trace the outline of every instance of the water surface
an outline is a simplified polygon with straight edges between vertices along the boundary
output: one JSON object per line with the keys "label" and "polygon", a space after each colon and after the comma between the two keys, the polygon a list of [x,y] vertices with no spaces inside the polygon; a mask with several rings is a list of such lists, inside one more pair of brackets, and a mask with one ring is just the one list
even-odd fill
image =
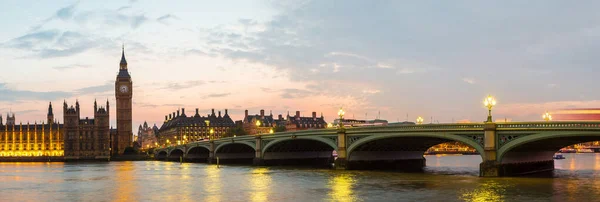
{"label": "water surface", "polygon": [[481,158],[477,155],[449,155],[427,156],[427,167],[423,173],[410,173],[367,171],[344,171],[321,169],[298,169],[282,167],[222,166],[218,168],[214,165],[195,163],[181,163],[151,161],[143,162],[69,163],[0,163],[0,201],[94,201],[289,201],[596,201],[600,199],[600,181],[596,180],[600,175],[600,154],[565,154],[566,159],[555,161],[556,170],[551,177],[487,178],[478,178],[478,168]]}

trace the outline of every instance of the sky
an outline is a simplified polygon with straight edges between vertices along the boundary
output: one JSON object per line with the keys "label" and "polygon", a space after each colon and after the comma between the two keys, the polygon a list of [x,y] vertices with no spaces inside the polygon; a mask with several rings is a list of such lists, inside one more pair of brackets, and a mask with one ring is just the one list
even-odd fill
{"label": "sky", "polygon": [[160,127],[166,115],[184,107],[189,116],[198,107],[202,115],[227,109],[234,120],[241,120],[246,109],[255,115],[262,109],[275,115],[299,112],[308,117],[312,112],[323,113],[327,121],[333,121],[340,107],[345,109],[347,118],[366,119],[382,118],[391,121],[413,121],[420,115],[428,122],[480,122],[485,120],[487,111],[482,102],[487,95],[494,95],[498,102],[493,111],[495,119],[518,121],[539,121],[543,112],[566,108],[600,107],[597,79],[600,47],[600,1],[580,1],[576,4],[568,1],[417,1],[301,0],[279,1],[274,0],[170,1],[80,1],[58,0],[54,1],[4,1],[0,7],[0,94],[0,112],[5,120],[8,111],[16,112],[17,122],[40,122],[45,120],[48,102],[54,103],[54,113],[62,123],[62,104],[65,99],[70,106],[78,99],[82,109],[82,117],[93,117],[93,102],[96,98],[103,106],[107,99],[111,104],[111,125],[115,125],[114,81],[117,74],[123,44],[133,82],[133,132],[145,121]]}

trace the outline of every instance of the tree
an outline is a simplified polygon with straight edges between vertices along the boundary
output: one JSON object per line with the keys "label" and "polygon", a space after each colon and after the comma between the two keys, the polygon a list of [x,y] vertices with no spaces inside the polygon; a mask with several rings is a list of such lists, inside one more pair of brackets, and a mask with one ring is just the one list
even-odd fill
{"label": "tree", "polygon": [[233,127],[228,130],[225,134],[225,137],[233,137],[234,135],[238,136],[242,136],[247,135],[249,134],[243,129],[243,127],[238,125],[238,126]]}

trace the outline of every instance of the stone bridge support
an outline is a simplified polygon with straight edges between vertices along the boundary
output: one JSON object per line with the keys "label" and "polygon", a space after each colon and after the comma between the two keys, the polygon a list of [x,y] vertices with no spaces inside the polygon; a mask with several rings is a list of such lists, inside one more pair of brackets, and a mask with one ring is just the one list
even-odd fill
{"label": "stone bridge support", "polygon": [[253,160],[253,165],[257,166],[261,166],[264,165],[264,161],[262,153],[263,144],[262,143],[262,139],[260,135],[257,135],[255,138],[256,144],[255,153],[255,157]]}
{"label": "stone bridge support", "polygon": [[340,170],[347,169],[348,161],[347,150],[347,146],[346,144],[347,140],[347,136],[346,131],[342,129],[338,131],[337,136],[337,157],[334,162],[335,168]]}
{"label": "stone bridge support", "polygon": [[480,166],[480,177],[497,177],[501,175],[500,163],[497,160],[497,144],[496,123],[489,122],[484,125],[484,149],[483,160]]}
{"label": "stone bridge support", "polygon": [[215,147],[216,149],[214,141],[211,140],[209,143],[209,156],[207,160],[207,163],[210,164],[216,164],[217,162],[215,156]]}

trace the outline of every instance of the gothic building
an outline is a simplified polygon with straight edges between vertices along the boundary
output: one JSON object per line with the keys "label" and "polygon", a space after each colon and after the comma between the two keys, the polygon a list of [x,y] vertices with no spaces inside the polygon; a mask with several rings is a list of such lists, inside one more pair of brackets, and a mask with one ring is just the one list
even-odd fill
{"label": "gothic building", "polygon": [[75,104],[75,106],[68,107],[66,100],[63,105],[64,127],[64,132],[65,136],[64,141],[64,155],[66,160],[73,159],[109,159],[110,153],[110,134],[109,103],[107,99],[106,108],[98,106],[95,100],[94,105],[94,117],[82,119],[80,115],[80,108],[78,100]]}
{"label": "gothic building", "polygon": [[141,124],[139,127],[136,141],[139,143],[142,148],[146,148],[155,147],[157,143],[158,144],[156,135],[157,135],[159,130],[156,124],[152,127],[148,126],[147,122],[144,122],[143,127]]}
{"label": "gothic building", "polygon": [[6,124],[2,124],[2,118],[0,115],[0,157],[28,157],[51,156],[63,156],[63,135],[62,124],[60,124],[54,120],[53,112],[51,102],[48,109],[47,122],[29,124],[31,123],[24,124],[20,123],[16,125],[15,114],[7,114]]}
{"label": "gothic building", "polygon": [[278,119],[274,119],[272,113],[265,115],[265,111],[261,109],[260,114],[253,115],[249,115],[246,109],[245,112],[244,118],[242,121],[243,129],[250,135],[265,134],[274,132],[276,126],[285,126],[285,121],[280,114]]}
{"label": "gothic building", "polygon": [[110,131],[111,135],[112,147],[111,155],[122,155],[126,148],[132,146],[133,139],[132,124],[132,99],[133,93],[132,84],[132,80],[127,68],[127,61],[126,61],[123,48],[119,71],[115,81],[116,112],[117,128],[118,129]]}
{"label": "gothic building", "polygon": [[292,117],[288,114],[286,118],[287,122],[286,123],[286,131],[294,131],[310,129],[321,129],[326,128],[327,125],[322,114],[318,118],[316,112],[312,112],[312,116],[310,117],[301,117],[300,115],[300,111],[296,111],[296,115]]}
{"label": "gothic building", "polygon": [[197,108],[195,115],[188,117],[185,113],[185,109],[181,108],[181,115],[179,110],[170,114],[165,116],[165,120],[159,131],[158,140],[160,146],[182,144],[186,142],[190,142],[203,140],[216,139],[223,137],[230,128],[235,127],[235,123],[230,117],[226,108],[223,117],[220,111],[218,113],[218,117],[215,113],[214,109],[212,109],[212,113],[205,116],[200,116]]}

